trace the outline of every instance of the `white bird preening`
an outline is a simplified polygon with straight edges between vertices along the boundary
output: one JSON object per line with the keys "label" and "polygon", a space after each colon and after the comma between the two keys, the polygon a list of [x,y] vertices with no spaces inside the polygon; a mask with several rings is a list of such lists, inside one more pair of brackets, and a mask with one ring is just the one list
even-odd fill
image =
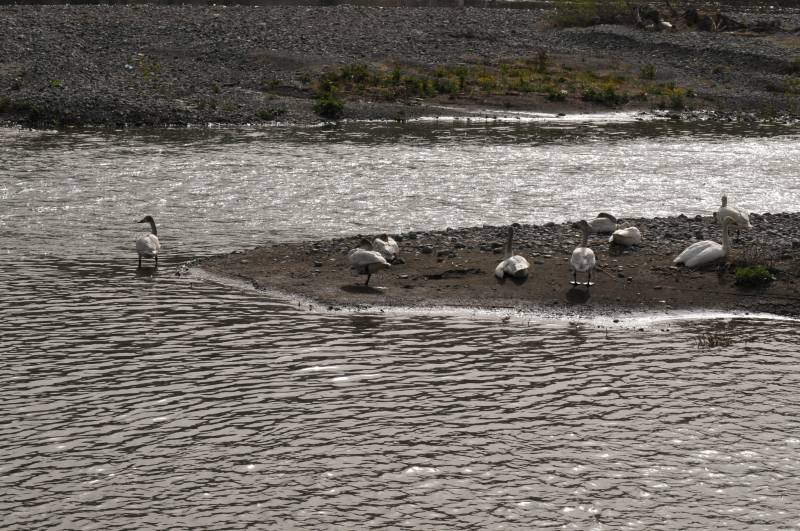
{"label": "white bird preening", "polygon": [[351,267],[350,268],[353,275],[368,275],[364,285],[367,286],[370,279],[371,275],[383,269],[389,269],[391,266],[380,252],[371,250],[372,246],[368,240],[362,239],[359,246],[348,253],[348,256]]}
{"label": "white bird preening", "polygon": [[373,240],[372,245],[373,250],[379,252],[391,265],[399,256],[400,251],[399,246],[393,238],[385,233]]}
{"label": "white bird preening", "polygon": [[748,229],[752,228],[749,217],[750,217],[750,213],[745,209],[728,205],[727,195],[723,195],[721,198],[721,207],[716,213],[716,220],[721,223],[726,217],[731,217],[733,221],[733,225],[737,227],[737,239],[738,237],[738,231],[742,229]]}
{"label": "white bird preening", "polygon": [[588,221],[592,233],[602,234],[605,233],[612,233],[618,227],[618,221],[616,217],[608,213],[600,212],[595,219]]}
{"label": "white bird preening", "polygon": [[581,244],[574,250],[570,259],[570,264],[573,275],[572,285],[578,285],[577,276],[577,272],[587,272],[587,278],[586,287],[594,285],[591,281],[591,273],[596,264],[596,258],[594,252],[588,246],[588,239],[591,228],[588,222],[584,220],[581,220],[572,226],[578,228],[582,231],[582,237]]}
{"label": "white bird preening", "polygon": [[609,243],[624,246],[638,245],[642,240],[642,236],[640,231],[637,227],[631,226],[615,230],[609,238]]}
{"label": "white bird preening", "polygon": [[518,278],[524,278],[528,275],[529,263],[525,258],[519,255],[513,255],[512,244],[514,231],[513,226],[509,226],[507,240],[504,249],[504,259],[496,266],[495,275],[501,279],[507,276]]}
{"label": "white bird preening", "polygon": [[160,243],[158,238],[156,225],[154,220],[149,214],[142,219],[137,223],[150,223],[151,233],[140,236],[136,241],[136,248],[139,260],[138,267],[141,268],[142,257],[154,259],[156,269],[158,266],[158,255],[160,248]]}
{"label": "white bird preening", "polygon": [[709,240],[698,241],[690,245],[673,260],[674,265],[682,263],[687,267],[693,268],[709,264],[726,256],[730,249],[730,245],[728,232],[730,224],[735,224],[735,220],[729,216],[722,221],[722,244]]}

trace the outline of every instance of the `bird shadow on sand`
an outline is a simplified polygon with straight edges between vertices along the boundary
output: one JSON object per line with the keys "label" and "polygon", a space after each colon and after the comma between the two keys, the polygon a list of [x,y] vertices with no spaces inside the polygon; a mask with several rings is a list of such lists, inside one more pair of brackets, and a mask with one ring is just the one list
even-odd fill
{"label": "bird shadow on sand", "polygon": [[589,299],[591,295],[590,290],[586,286],[582,285],[572,285],[567,291],[565,295],[566,300],[568,303],[573,305],[586,303]]}
{"label": "bird shadow on sand", "polygon": [[340,289],[344,291],[349,293],[370,294],[383,294],[387,288],[379,287],[367,286],[359,284],[357,285],[349,284],[351,285],[346,285],[340,286]]}
{"label": "bird shadow on sand", "polygon": [[528,280],[528,276],[522,277],[513,277],[505,276],[501,279],[496,277],[497,283],[503,285],[507,282],[510,282],[516,285],[522,285]]}

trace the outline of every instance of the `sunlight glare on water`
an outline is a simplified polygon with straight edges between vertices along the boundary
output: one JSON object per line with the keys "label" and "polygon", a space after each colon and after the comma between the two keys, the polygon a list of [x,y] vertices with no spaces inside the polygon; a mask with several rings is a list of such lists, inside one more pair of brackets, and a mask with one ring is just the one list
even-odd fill
{"label": "sunlight glare on water", "polygon": [[[757,131],[743,135],[702,125],[687,131],[674,124],[575,125],[559,129],[434,123],[411,126],[364,124],[335,129],[60,133],[3,130],[0,157],[1,347],[0,526],[4,529],[246,529],[631,529],[790,528],[797,525],[800,412],[796,350],[800,329],[795,321],[754,318],[549,320],[523,315],[507,320],[487,312],[321,312],[239,288],[174,275],[174,268],[186,259],[277,241],[392,229],[567,219],[600,208],[642,215],[706,212],[724,190],[754,210],[792,210],[797,131]],[[165,251],[158,275],[137,274],[133,238],[144,213],[154,214]],[[740,179],[757,174],[750,187]]]}

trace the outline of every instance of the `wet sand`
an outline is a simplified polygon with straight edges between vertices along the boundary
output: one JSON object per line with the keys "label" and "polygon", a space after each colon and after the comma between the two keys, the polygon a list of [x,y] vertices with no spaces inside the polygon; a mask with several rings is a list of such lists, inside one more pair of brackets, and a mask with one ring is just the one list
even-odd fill
{"label": "wet sand", "polygon": [[[719,241],[719,226],[710,218],[688,218],[684,217],[629,220],[643,229],[643,244],[625,249],[608,243],[608,235],[593,235],[588,242],[599,260],[592,287],[572,286],[569,257],[581,238],[571,224],[519,225],[515,239],[515,252],[526,257],[532,266],[526,281],[497,280],[493,270],[502,258],[501,247],[507,227],[480,227],[398,235],[403,262],[372,276],[369,286],[364,286],[365,277],[351,275],[347,254],[364,235],[315,242],[279,243],[202,260],[200,267],[210,273],[249,282],[257,289],[310,299],[328,309],[392,307],[427,308],[445,306],[581,314],[619,314],[642,311],[711,310],[773,313],[800,317],[800,242],[798,238],[799,214],[753,215],[753,229],[741,237],[726,260],[698,270],[672,265],[673,258],[698,237]],[[735,284],[736,265],[766,263],[776,272],[776,280],[763,288],[743,287]]]}

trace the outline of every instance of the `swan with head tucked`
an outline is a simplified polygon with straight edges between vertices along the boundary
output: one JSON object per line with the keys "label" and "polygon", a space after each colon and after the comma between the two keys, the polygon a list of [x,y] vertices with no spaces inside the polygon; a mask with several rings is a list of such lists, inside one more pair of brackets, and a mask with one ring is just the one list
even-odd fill
{"label": "swan with head tucked", "polygon": [[153,258],[155,262],[155,267],[158,267],[158,255],[160,248],[160,243],[158,238],[156,225],[154,220],[149,214],[142,219],[137,223],[150,223],[151,233],[140,236],[136,241],[136,249],[139,257],[138,267],[141,268],[142,257],[149,258]]}
{"label": "swan with head tucked", "polygon": [[512,244],[514,231],[513,226],[509,226],[508,231],[507,240],[504,249],[504,258],[496,267],[495,272],[495,276],[501,280],[504,276],[508,276],[516,278],[523,278],[528,275],[529,263],[525,258],[519,255],[513,255]]}
{"label": "swan with head tucked", "polygon": [[348,257],[350,264],[350,270],[353,275],[368,275],[364,285],[367,286],[372,274],[384,269],[390,269],[390,265],[381,253],[373,250],[369,241],[365,239],[362,239],[359,246],[348,253]]}
{"label": "swan with head tucked", "polygon": [[728,234],[729,226],[735,223],[735,220],[729,216],[722,221],[722,244],[708,240],[699,241],[694,243],[688,247],[673,260],[674,265],[682,263],[687,267],[693,268],[709,264],[726,256],[730,249],[729,235]]}
{"label": "swan with head tucked", "polygon": [[399,256],[400,251],[399,246],[393,238],[385,233],[374,239],[372,245],[373,250],[379,252],[391,265]]}
{"label": "swan with head tucked", "polygon": [[591,228],[587,221],[581,220],[573,225],[574,228],[579,228],[582,232],[582,239],[580,245],[574,250],[570,259],[570,264],[573,275],[573,280],[570,284],[578,285],[577,276],[577,272],[587,272],[587,279],[586,286],[590,286],[594,284],[591,280],[591,273],[596,264],[596,258],[594,252],[588,246],[588,239]]}
{"label": "swan with head tucked", "polygon": [[723,195],[721,198],[721,206],[715,214],[716,220],[720,223],[727,217],[733,218],[733,224],[737,230],[737,239],[739,229],[748,229],[752,228],[749,217],[750,217],[750,213],[745,209],[728,205],[727,196]]}
{"label": "swan with head tucked", "polygon": [[610,233],[617,229],[618,223],[617,218],[609,213],[601,212],[593,219],[588,222],[592,233],[602,234],[603,233]]}
{"label": "swan with head tucked", "polygon": [[613,232],[609,239],[609,243],[624,246],[638,245],[642,240],[642,236],[640,230],[636,227],[630,226],[624,228],[618,229]]}

